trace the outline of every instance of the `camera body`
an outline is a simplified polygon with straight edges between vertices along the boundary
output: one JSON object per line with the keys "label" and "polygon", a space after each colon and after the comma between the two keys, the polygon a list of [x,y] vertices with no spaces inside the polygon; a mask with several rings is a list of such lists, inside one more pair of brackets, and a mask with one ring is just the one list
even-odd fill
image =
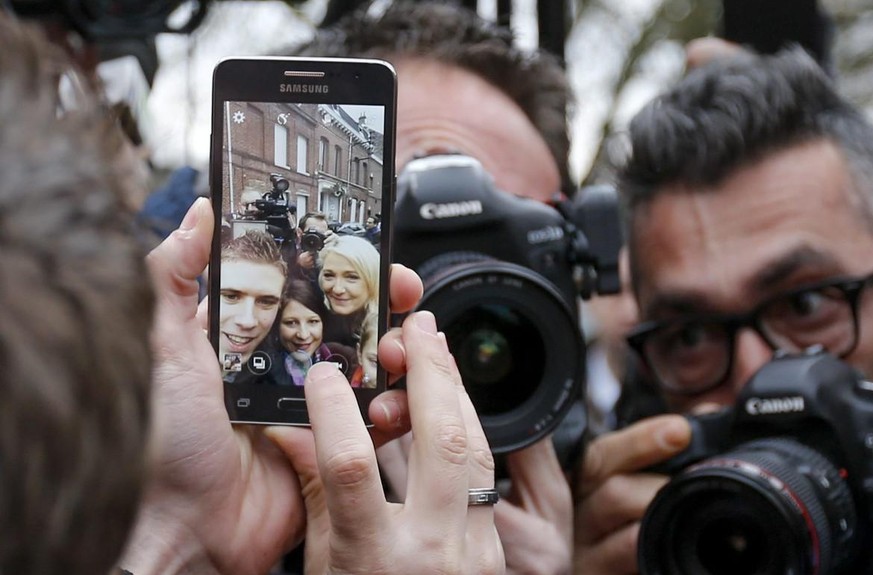
{"label": "camera body", "polygon": [[271,190],[263,194],[262,198],[255,201],[254,205],[257,210],[257,219],[266,221],[268,225],[282,231],[282,239],[286,239],[288,235],[286,231],[291,229],[291,224],[288,218],[289,214],[296,213],[296,207],[289,205],[286,193],[290,186],[289,181],[278,174],[270,174]]}
{"label": "camera body", "polygon": [[847,364],[816,349],[803,354],[777,356],[754,375],[740,393],[735,405],[718,412],[689,418],[693,439],[688,449],[655,470],[676,475],[657,495],[643,518],[639,541],[639,565],[642,574],[701,575],[727,573],[857,574],[873,572],[867,540],[873,532],[873,385]]}
{"label": "camera body", "polygon": [[419,308],[432,310],[446,338],[495,454],[522,448],[552,431],[579,397],[584,376],[584,345],[579,322],[576,296],[619,291],[618,253],[622,243],[615,190],[605,187],[580,190],[576,201],[566,201],[554,207],[535,200],[513,196],[495,188],[493,180],[477,160],[464,155],[448,154],[413,159],[399,176],[395,207],[394,260],[416,270],[426,285]]}
{"label": "camera body", "polygon": [[[294,226],[288,216],[296,213],[296,206],[290,205],[286,193],[290,186],[290,182],[279,174],[274,173],[270,175],[271,189],[252,202],[254,209],[247,211],[243,214],[234,218],[233,226],[241,226],[241,230],[252,229],[252,225],[257,225],[272,236],[279,245],[284,257],[289,261],[293,260],[296,251]],[[243,231],[233,231],[234,237]]]}

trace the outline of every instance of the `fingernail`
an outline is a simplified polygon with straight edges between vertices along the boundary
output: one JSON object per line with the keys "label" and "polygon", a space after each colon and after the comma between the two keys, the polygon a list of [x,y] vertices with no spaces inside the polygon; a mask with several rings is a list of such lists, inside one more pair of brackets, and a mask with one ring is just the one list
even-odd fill
{"label": "fingernail", "polygon": [[672,419],[668,422],[666,422],[656,431],[655,438],[657,442],[664,450],[672,452],[683,449],[688,445],[690,432],[690,427],[685,420],[676,419]]}
{"label": "fingernail", "polygon": [[433,335],[437,335],[437,329],[434,315],[429,311],[421,311],[416,313],[413,317],[415,325],[423,332]]}
{"label": "fingernail", "polygon": [[203,198],[197,198],[193,204],[189,208],[179,227],[180,231],[188,231],[194,229],[199,221],[200,217],[200,212],[199,205]]}
{"label": "fingernail", "polygon": [[404,365],[407,357],[405,345],[400,338],[392,338],[391,340],[401,352],[402,354]]}
{"label": "fingernail", "polygon": [[446,351],[450,351],[449,350],[447,339],[445,333],[441,331],[440,330],[437,334],[438,339],[442,342],[444,347]]}
{"label": "fingernail", "polygon": [[392,401],[383,401],[378,404],[382,410],[385,417],[386,421],[390,423],[392,427],[397,428],[401,426],[401,411],[399,406],[396,401],[390,400]]}
{"label": "fingernail", "polygon": [[308,372],[306,379],[312,383],[325,380],[334,377],[339,371],[337,364],[329,361],[319,362],[312,366]]}

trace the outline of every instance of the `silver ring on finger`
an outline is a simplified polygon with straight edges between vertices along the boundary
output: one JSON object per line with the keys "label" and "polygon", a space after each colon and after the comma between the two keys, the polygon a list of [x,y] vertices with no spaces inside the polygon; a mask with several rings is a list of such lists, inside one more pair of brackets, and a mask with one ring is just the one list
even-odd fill
{"label": "silver ring on finger", "polygon": [[499,501],[499,493],[497,489],[493,488],[470,488],[468,491],[468,506],[493,505]]}

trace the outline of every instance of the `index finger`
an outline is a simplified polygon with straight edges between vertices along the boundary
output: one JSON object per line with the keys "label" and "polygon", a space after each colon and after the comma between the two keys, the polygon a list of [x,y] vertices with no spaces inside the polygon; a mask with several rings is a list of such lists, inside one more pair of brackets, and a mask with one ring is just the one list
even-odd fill
{"label": "index finger", "polygon": [[690,441],[691,430],[688,422],[684,417],[677,415],[665,415],[645,419],[621,430],[605,434],[592,441],[587,447],[582,466],[578,471],[575,488],[576,497],[585,497],[611,476],[618,474],[638,471],[675,455],[687,447]]}
{"label": "index finger", "polygon": [[468,487],[468,434],[457,388],[459,384],[445,339],[438,336],[434,315],[428,311],[419,311],[404,320],[403,333],[408,355],[407,395],[414,439],[410,457],[406,506],[430,518],[432,525],[443,525],[444,540],[455,541],[466,526],[459,523],[459,517],[465,521],[467,501],[458,497],[459,493],[466,494]]}
{"label": "index finger", "polygon": [[318,467],[324,485],[326,502],[334,535],[338,537],[340,544],[351,544],[384,530],[387,523],[385,500],[377,464],[375,450],[363,420],[356,398],[344,375],[331,362],[321,362],[311,366],[305,382],[305,396],[315,442]]}

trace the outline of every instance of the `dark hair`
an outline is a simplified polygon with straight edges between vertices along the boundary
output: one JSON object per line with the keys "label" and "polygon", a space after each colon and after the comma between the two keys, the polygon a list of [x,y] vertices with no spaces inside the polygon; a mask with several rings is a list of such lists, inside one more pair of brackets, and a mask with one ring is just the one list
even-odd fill
{"label": "dark hair", "polygon": [[302,55],[375,57],[390,61],[405,57],[426,58],[465,69],[484,79],[515,102],[542,136],[558,166],[564,191],[570,195],[574,189],[569,175],[568,162],[569,142],[567,116],[572,97],[565,73],[558,59],[546,51],[527,52],[515,47],[510,30],[482,20],[474,12],[462,7],[443,3],[398,1],[393,3],[381,13],[375,15],[362,8],[347,15],[333,26],[321,30],[309,44],[298,50]]}
{"label": "dark hair", "polygon": [[149,344],[154,302],[143,249],[132,233],[133,218],[121,196],[123,164],[116,156],[117,127],[95,108],[93,96],[83,91],[74,107],[60,112],[59,76],[76,79],[65,57],[41,36],[0,14],[0,175],[0,334],[0,573],[40,573],[91,574],[108,572],[122,550],[135,516],[146,473],[146,444],[152,355]]}
{"label": "dark hair", "polygon": [[283,295],[281,308],[284,309],[285,305],[290,301],[296,301],[317,314],[323,319],[327,316],[328,312],[327,308],[324,302],[324,296],[321,291],[311,282],[307,280],[298,279],[294,279],[287,282]]}
{"label": "dark hair", "polygon": [[718,60],[691,72],[672,89],[643,108],[629,125],[632,154],[623,170],[620,186],[627,208],[629,237],[633,240],[633,217],[638,207],[650,201],[664,186],[675,183],[691,184],[699,189],[717,184],[732,172],[778,150],[813,140],[828,139],[838,146],[848,163],[855,188],[855,200],[860,202],[868,219],[873,223],[873,128],[860,111],[839,96],[829,78],[814,60],[799,48],[790,48],[768,57],[749,53]]}
{"label": "dark hair", "polygon": [[327,217],[325,213],[319,212],[308,212],[298,221],[298,228],[305,232],[307,229],[307,224],[311,218],[312,219],[327,222]]}

